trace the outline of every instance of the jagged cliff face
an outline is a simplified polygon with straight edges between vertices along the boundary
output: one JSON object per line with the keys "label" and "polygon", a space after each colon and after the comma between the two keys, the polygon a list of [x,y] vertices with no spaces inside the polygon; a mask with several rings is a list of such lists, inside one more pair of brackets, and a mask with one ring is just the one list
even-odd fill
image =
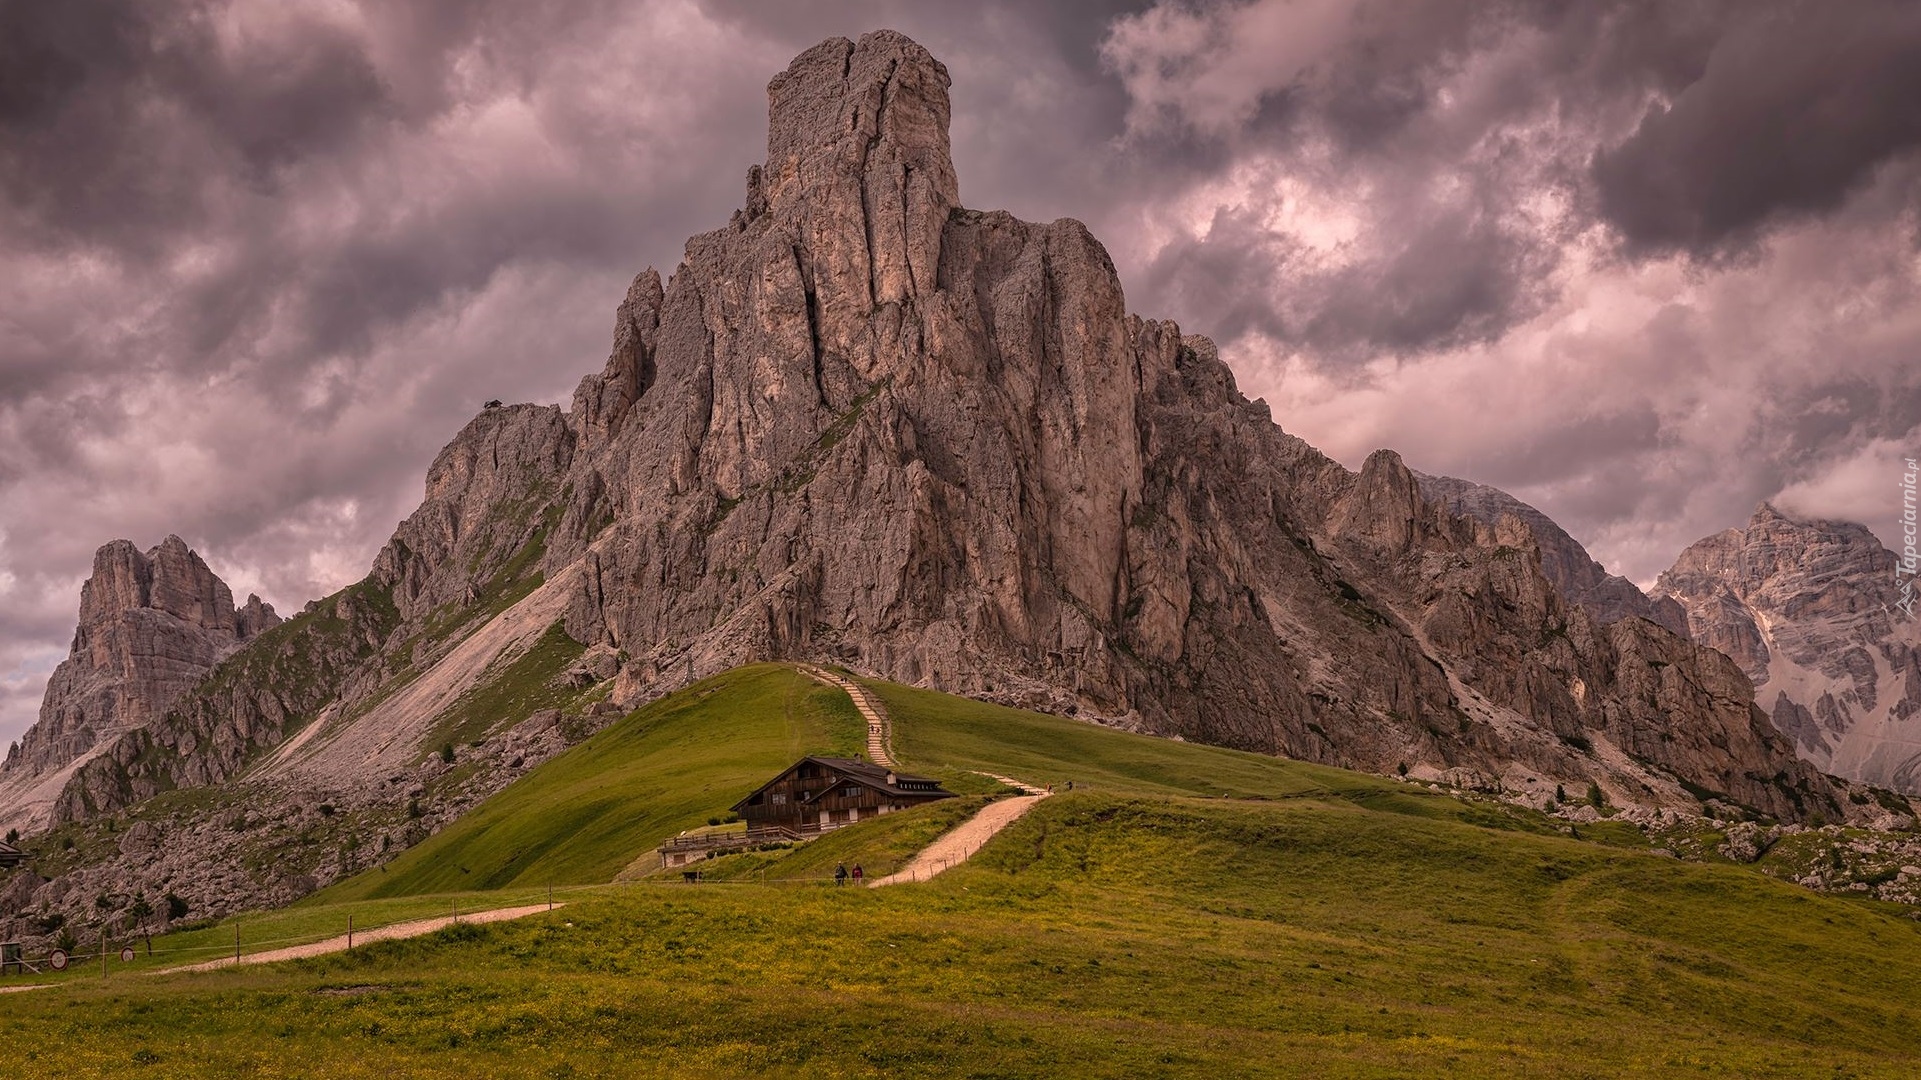
{"label": "jagged cliff face", "polygon": [[1864,527],[1854,523],[1796,519],[1764,503],[1744,528],[1727,530],[1691,545],[1659,579],[1658,590],[1685,605],[1694,637],[1733,658],[1754,684],[1757,700],[1807,760],[1835,774],[1912,792],[1921,791],[1921,626],[1898,607],[1897,558]]}
{"label": "jagged cliff face", "polygon": [[[725,227],[693,238],[671,279],[642,272],[619,307],[609,362],[581,383],[569,412],[529,405],[483,412],[434,463],[424,506],[401,526],[366,580],[234,657],[158,722],[118,741],[68,783],[55,819],[85,818],[180,784],[282,781],[391,806],[473,687],[517,662],[553,624],[582,649],[580,679],[610,679],[613,698],[628,706],[747,660],[835,660],[874,675],[1238,747],[1378,771],[1393,769],[1527,792],[1598,780],[1617,801],[1694,805],[1693,790],[1784,816],[1838,809],[1830,783],[1801,762],[1751,703],[1742,674],[1723,657],[1636,618],[1607,623],[1566,602],[1544,571],[1540,534],[1521,521],[1478,523],[1423,494],[1412,473],[1385,450],[1356,475],[1277,427],[1263,404],[1244,399],[1210,341],[1128,313],[1108,255],[1078,221],[1037,224],[963,208],[948,151],[948,73],[920,46],[887,32],[812,48],[771,83],[768,161],[750,172],[744,206]],[[484,746],[525,719],[502,714]]]}
{"label": "jagged cliff face", "polygon": [[1543,573],[1570,602],[1586,611],[1598,624],[1606,626],[1630,617],[1646,619],[1685,637],[1689,635],[1687,611],[1671,597],[1651,597],[1623,577],[1611,574],[1577,541],[1543,512],[1499,489],[1451,477],[1439,477],[1415,473],[1423,494],[1454,511],[1493,526],[1505,515],[1513,515],[1528,527],[1541,553]]}
{"label": "jagged cliff face", "polygon": [[149,726],[225,657],[280,620],[271,607],[251,595],[246,605],[236,609],[230,590],[178,536],[144,553],[129,541],[117,540],[98,549],[90,578],[83,584],[77,628],[69,656],[52,674],[38,720],[0,765],[0,826],[38,826],[46,819],[49,778],[61,778],[71,767],[128,732]]}

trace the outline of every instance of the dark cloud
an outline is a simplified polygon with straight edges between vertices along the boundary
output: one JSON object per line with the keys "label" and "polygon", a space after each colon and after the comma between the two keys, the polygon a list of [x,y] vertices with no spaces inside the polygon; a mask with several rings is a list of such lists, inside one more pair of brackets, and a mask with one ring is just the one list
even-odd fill
{"label": "dark cloud", "polygon": [[1455,210],[1409,222],[1391,250],[1378,259],[1346,267],[1317,283],[1322,291],[1301,333],[1302,340],[1326,356],[1363,358],[1383,352],[1408,353],[1455,348],[1500,337],[1511,325],[1532,315],[1543,302],[1556,255],[1551,247],[1503,223],[1496,214]]}
{"label": "dark cloud", "polygon": [[[1168,3],[1109,35],[1103,53],[1136,97],[1130,133],[1143,155],[1192,185],[1252,165],[1296,184],[1235,191],[1212,226],[1175,237],[1152,253],[1148,279],[1184,305],[1180,314],[1229,338],[1254,330],[1312,353],[1318,363],[1363,364],[1384,353],[1418,356],[1494,339],[1539,312],[1557,285],[1555,273],[1594,200],[1589,170],[1596,144],[1638,116],[1647,96],[1678,92],[1699,77],[1737,8],[1722,4],[1451,2],[1345,5],[1259,0],[1188,7]],[[1304,250],[1296,208],[1316,197],[1364,218],[1335,251]]]}
{"label": "dark cloud", "polygon": [[[281,171],[305,157],[336,151],[386,110],[385,91],[359,44],[338,28],[298,17],[239,48],[222,48],[209,7],[81,0],[58,4],[14,3],[0,12],[0,121],[0,187],[13,205],[15,232],[45,243],[108,243],[124,254],[154,254],[159,238],[202,225],[226,183],[270,193]],[[223,173],[225,183],[208,188],[209,176]]]}
{"label": "dark cloud", "polygon": [[1903,0],[1871,0],[1845,5],[1802,3],[1758,7],[1717,42],[1701,74],[1669,102],[1654,104],[1628,139],[1595,155],[1593,171],[1601,209],[1637,253],[1680,251],[1710,255],[1746,243],[1768,224],[1833,211],[1882,163],[1921,146],[1921,8]]}

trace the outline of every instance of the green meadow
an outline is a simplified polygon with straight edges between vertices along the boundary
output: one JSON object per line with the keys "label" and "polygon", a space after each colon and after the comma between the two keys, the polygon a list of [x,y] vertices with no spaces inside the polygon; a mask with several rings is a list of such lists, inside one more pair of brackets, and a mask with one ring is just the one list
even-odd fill
{"label": "green meadow", "polygon": [[[1379,778],[1141,736],[875,683],[895,718],[895,746],[909,767],[939,776],[966,797],[843,829],[809,845],[712,859],[700,885],[647,871],[646,851],[676,831],[699,826],[802,752],[852,753],[862,732],[845,700],[774,664],[733,671],[649,706],[540,769],[379,872],[344,882],[291,909],[239,919],[245,940],[312,939],[380,921],[557,899],[558,910],[285,964],[188,974],[150,973],[231,943],[228,923],[154,940],[154,959],[72,972],[51,988],[0,997],[0,1030],[14,1075],[184,1077],[1190,1077],[1911,1077],[1921,1074],[1921,929],[1906,909],[1814,894],[1742,867],[1679,862],[1642,851],[1625,832],[1572,839],[1543,817]],[[930,882],[878,890],[834,887],[827,875],[839,860],[890,869],[998,790],[987,771],[1060,790],[965,863]]]}

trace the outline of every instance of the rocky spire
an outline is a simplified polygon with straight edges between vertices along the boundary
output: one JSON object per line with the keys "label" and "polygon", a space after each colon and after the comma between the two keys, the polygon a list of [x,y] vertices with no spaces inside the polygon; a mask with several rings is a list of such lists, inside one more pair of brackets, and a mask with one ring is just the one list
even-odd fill
{"label": "rocky spire", "polygon": [[844,349],[875,306],[903,303],[934,288],[944,224],[950,210],[959,204],[958,184],[950,155],[948,73],[924,48],[894,31],[878,31],[853,42],[836,38],[809,49],[771,82],[767,161],[750,179],[748,214],[755,214],[761,203],[776,220],[796,226],[817,268],[819,307],[833,344]]}

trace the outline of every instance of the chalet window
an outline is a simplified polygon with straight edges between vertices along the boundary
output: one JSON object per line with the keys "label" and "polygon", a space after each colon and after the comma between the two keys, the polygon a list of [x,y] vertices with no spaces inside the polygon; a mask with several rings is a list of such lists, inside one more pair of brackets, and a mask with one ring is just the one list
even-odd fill
{"label": "chalet window", "polygon": [[772,805],[785,805],[787,801],[787,796],[782,793],[774,793],[770,796]]}
{"label": "chalet window", "polygon": [[862,796],[863,790],[859,785],[853,785],[849,784],[841,793],[842,797],[851,798]]}
{"label": "chalet window", "polygon": [[809,779],[817,777],[820,775],[818,767],[812,763],[804,764],[797,770],[797,777],[801,779]]}
{"label": "chalet window", "polygon": [[[749,800],[748,805],[753,806],[757,806],[762,805],[763,797],[761,794],[756,794]],[[773,797],[777,803],[782,797],[777,795]]]}

